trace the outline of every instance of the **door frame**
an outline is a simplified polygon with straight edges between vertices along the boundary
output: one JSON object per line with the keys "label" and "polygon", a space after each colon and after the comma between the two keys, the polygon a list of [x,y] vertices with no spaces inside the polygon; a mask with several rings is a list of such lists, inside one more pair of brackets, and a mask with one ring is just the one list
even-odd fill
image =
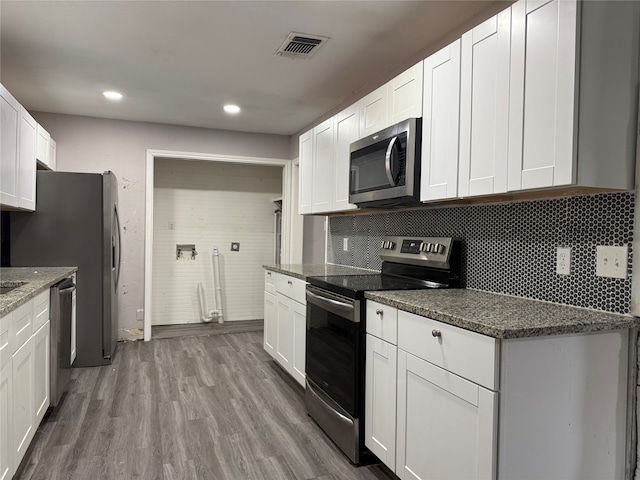
{"label": "door frame", "polygon": [[265,166],[278,166],[283,168],[283,203],[290,201],[289,197],[290,193],[284,181],[288,177],[291,161],[287,159],[227,155],[223,154],[213,154],[179,151],[147,149],[146,153],[145,176],[145,250],[144,257],[145,261],[144,272],[144,321],[143,325],[144,341],[151,341],[152,297],[152,271],[153,237],[154,181],[155,159],[160,158],[167,158],[179,160],[196,160]]}

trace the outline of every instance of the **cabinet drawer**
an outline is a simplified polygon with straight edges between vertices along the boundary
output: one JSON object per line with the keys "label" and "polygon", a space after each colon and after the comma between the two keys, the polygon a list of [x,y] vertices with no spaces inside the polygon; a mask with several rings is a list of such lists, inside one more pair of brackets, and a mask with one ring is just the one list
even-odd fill
{"label": "cabinet drawer", "polygon": [[34,309],[34,332],[41,328],[50,318],[49,310],[50,306],[50,290],[48,289],[39,294],[33,301]]}
{"label": "cabinet drawer", "polygon": [[437,321],[399,310],[398,315],[398,348],[403,350],[462,377],[472,381],[492,390],[498,390],[498,343],[496,339]]}
{"label": "cabinet drawer", "polygon": [[382,304],[371,300],[366,300],[366,332],[395,345],[397,344],[397,326],[398,312],[397,308]]}
{"label": "cabinet drawer", "polygon": [[305,290],[306,288],[306,282],[302,280],[285,275],[279,274],[277,277],[277,292],[282,294],[302,304],[306,304]]}
{"label": "cabinet drawer", "polygon": [[269,293],[275,294],[276,292],[276,279],[278,275],[276,272],[265,270],[265,291]]}
{"label": "cabinet drawer", "polygon": [[33,301],[29,301],[24,304],[12,312],[11,330],[10,331],[13,354],[27,341],[28,341],[34,331],[33,326]]}

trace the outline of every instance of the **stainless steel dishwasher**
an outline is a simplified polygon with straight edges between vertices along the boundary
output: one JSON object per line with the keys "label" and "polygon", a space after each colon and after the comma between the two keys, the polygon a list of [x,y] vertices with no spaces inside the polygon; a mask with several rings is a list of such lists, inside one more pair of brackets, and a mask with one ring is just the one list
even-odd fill
{"label": "stainless steel dishwasher", "polygon": [[72,361],[72,341],[73,305],[73,296],[76,288],[73,278],[67,278],[51,287],[51,295],[50,299],[51,309],[51,341],[50,386],[50,404],[53,408],[58,405],[62,395],[67,389],[70,379],[70,372]]}

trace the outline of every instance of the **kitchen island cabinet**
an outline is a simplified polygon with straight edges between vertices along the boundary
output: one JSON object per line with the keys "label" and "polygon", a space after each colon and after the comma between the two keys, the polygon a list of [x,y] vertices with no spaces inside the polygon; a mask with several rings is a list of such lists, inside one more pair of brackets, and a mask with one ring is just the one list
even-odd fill
{"label": "kitchen island cabinet", "polygon": [[[396,429],[395,459],[380,458],[401,478],[495,478],[499,479],[540,478],[625,478],[627,442],[629,339],[635,338],[636,322],[631,317],[482,292],[451,289],[446,291],[367,292],[367,324],[377,321],[369,303],[385,309],[385,314],[397,307],[397,369],[393,381],[375,364],[367,366],[367,380],[378,374],[371,385],[367,384],[367,406],[385,403],[388,393],[374,386],[385,377],[387,386],[396,385],[397,409],[373,408],[373,425],[394,424]],[[376,340],[368,349],[379,348]]]}

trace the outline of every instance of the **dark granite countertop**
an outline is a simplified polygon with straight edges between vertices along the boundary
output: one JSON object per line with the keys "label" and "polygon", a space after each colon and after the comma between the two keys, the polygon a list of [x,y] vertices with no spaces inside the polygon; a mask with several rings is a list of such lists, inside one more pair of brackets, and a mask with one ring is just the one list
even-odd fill
{"label": "dark granite countertop", "polygon": [[69,276],[78,270],[77,267],[10,267],[10,268],[0,268],[0,284],[4,286],[12,286],[17,283],[26,282],[26,283],[5,294],[0,294],[0,317],[9,313],[61,280]]}
{"label": "dark granite countertop", "polygon": [[629,315],[622,315],[541,301],[469,289],[430,290],[420,290],[367,292],[364,297],[400,309],[495,338],[503,339],[626,329],[637,325],[637,319]]}
{"label": "dark granite countertop", "polygon": [[377,271],[359,268],[340,265],[328,264],[274,264],[270,265],[263,265],[263,268],[279,273],[282,273],[305,281],[307,277],[314,276],[343,275],[357,275],[374,273],[378,273]]}

